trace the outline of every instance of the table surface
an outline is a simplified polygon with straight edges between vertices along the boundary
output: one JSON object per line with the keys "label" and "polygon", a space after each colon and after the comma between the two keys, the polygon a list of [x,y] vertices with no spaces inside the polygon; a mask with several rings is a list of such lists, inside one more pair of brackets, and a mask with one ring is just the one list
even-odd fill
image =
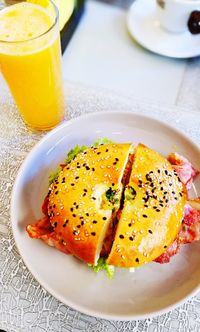
{"label": "table surface", "polygon": [[[85,15],[66,51],[63,58],[63,65],[65,84],[66,112],[66,120],[87,112],[115,110],[137,112],[150,115],[171,124],[184,132],[200,145],[200,92],[199,88],[200,80],[200,58],[185,60],[168,59],[151,53],[140,47],[128,36],[125,23],[126,10],[97,2],[88,1]],[[20,166],[31,148],[42,138],[44,134],[30,133],[21,120],[1,77],[0,80],[0,212],[0,328],[10,332],[44,331],[61,332],[76,332],[80,331],[99,332],[129,331],[134,332],[200,332],[200,293],[180,307],[159,317],[139,321],[125,322],[114,322],[84,315],[62,304],[46,292],[37,282],[25,266],[16,248],[10,226],[10,201],[13,184]],[[130,1],[117,0],[117,5],[126,7]],[[103,2],[114,3],[112,0]]]}

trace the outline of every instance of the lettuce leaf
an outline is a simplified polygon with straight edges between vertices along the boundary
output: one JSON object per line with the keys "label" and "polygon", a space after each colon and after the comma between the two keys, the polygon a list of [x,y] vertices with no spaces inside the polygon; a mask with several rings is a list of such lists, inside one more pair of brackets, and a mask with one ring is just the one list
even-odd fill
{"label": "lettuce leaf", "polygon": [[102,257],[100,257],[97,263],[97,265],[92,265],[88,264],[89,268],[90,266],[94,272],[97,273],[101,270],[104,270],[106,273],[109,279],[112,279],[114,276],[114,266],[110,265],[109,266],[106,262],[106,259]]}
{"label": "lettuce leaf", "polygon": [[67,164],[71,162],[78,154],[82,152],[86,149],[87,149],[87,146],[82,145],[84,146],[75,145],[73,149],[72,149],[68,152],[67,157],[65,160],[64,164]]}
{"label": "lettuce leaf", "polygon": [[102,144],[110,144],[115,143],[113,141],[106,138],[100,138],[96,140],[93,145],[94,146],[96,147]]}

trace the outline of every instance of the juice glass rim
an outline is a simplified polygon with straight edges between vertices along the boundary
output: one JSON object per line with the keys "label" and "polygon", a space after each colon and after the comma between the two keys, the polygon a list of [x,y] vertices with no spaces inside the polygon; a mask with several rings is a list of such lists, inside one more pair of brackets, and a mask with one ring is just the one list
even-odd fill
{"label": "juice glass rim", "polygon": [[[42,33],[37,36],[34,37],[29,39],[16,41],[11,41],[1,40],[0,38],[0,43],[11,44],[15,44],[26,43],[37,39],[45,35],[49,32],[55,27],[58,22],[59,16],[59,12],[57,7],[53,1],[52,0],[48,0],[52,5],[55,11],[55,19],[53,23],[52,24],[49,29]],[[0,9],[0,11],[4,9],[4,8],[2,9]],[[27,1],[22,1],[25,2]],[[8,7],[4,7],[6,8]]]}

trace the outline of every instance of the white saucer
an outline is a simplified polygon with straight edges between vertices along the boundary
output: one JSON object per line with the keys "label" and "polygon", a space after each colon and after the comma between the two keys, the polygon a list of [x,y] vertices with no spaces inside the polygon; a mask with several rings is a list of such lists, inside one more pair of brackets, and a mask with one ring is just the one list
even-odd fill
{"label": "white saucer", "polygon": [[162,28],[156,16],[156,0],[136,0],[130,8],[128,14],[127,21],[128,29],[130,33],[135,40],[144,47],[155,53],[170,57],[179,58],[186,58],[198,56],[200,55],[200,35],[193,35],[188,31],[184,33],[171,33]]}

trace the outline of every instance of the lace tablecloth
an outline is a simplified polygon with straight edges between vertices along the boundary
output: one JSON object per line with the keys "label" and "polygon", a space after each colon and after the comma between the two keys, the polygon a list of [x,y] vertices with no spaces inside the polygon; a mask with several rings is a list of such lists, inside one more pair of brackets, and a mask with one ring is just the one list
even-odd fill
{"label": "lace tablecloth", "polygon": [[[27,269],[17,251],[10,227],[10,201],[13,184],[19,168],[29,151],[44,134],[32,133],[25,127],[6,92],[4,94],[0,86],[2,98],[0,104],[0,222],[0,328],[10,332],[47,331],[58,332],[76,332],[80,331],[95,332],[113,332],[117,331],[144,332],[200,332],[200,293],[180,307],[162,316],[144,320],[124,322],[118,321],[109,321],[93,317],[87,316],[64,305],[47,293],[38,283]],[[121,98],[113,94],[97,91],[73,84],[66,84],[66,103],[67,107],[66,120],[87,112],[110,111],[127,111],[144,113],[163,120],[180,129],[188,135],[195,141],[200,144],[200,113],[198,109],[198,95],[192,96],[191,84],[192,78],[188,72],[187,85],[184,81],[176,106],[167,107]],[[191,71],[192,76],[197,77],[196,73]]]}

